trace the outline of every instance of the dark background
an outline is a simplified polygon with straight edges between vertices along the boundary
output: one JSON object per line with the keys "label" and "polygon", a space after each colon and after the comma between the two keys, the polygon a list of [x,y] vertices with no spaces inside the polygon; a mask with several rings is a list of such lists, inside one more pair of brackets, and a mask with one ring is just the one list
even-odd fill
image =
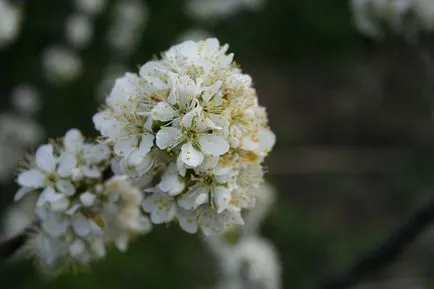
{"label": "dark background", "polygon": [[[277,144],[267,163],[269,173],[268,178],[278,189],[278,201],[263,227],[263,234],[273,242],[281,255],[284,288],[309,288],[330,274],[339,272],[383,238],[433,193],[434,155],[434,127],[433,118],[434,88],[433,65],[421,58],[421,48],[433,54],[429,37],[421,37],[419,46],[409,46],[402,38],[393,36],[380,40],[368,40],[356,31],[352,23],[349,1],[337,0],[269,0],[261,11],[239,13],[216,24],[199,23],[187,17],[182,0],[146,0],[149,11],[149,21],[138,49],[127,62],[132,71],[174,43],[178,36],[187,29],[201,27],[218,37],[222,43],[229,43],[237,61],[254,79],[261,104],[267,107],[271,125],[277,136]],[[70,1],[46,0],[21,1],[25,12],[25,22],[18,40],[0,52],[0,108],[5,111],[8,107],[8,95],[14,86],[22,82],[34,84],[42,93],[44,106],[39,119],[51,137],[60,136],[69,128],[77,127],[89,135],[96,135],[90,119],[98,106],[94,92],[104,66],[111,59],[104,38],[114,0],[95,21],[96,34],[89,48],[80,53],[84,64],[84,73],[73,83],[56,87],[44,81],[41,64],[41,52],[49,46],[64,41],[63,22],[74,6]],[[131,247],[127,254],[111,252],[105,260],[92,266],[88,273],[68,274],[55,280],[43,280],[30,262],[0,264],[0,288],[103,288],[107,289],[140,288],[209,288],[218,276],[213,260],[197,237],[183,233],[175,226],[168,228],[160,226]],[[423,235],[394,265],[365,283],[359,288],[434,288],[434,230]],[[11,202],[15,186],[3,186],[0,198],[3,208]]]}

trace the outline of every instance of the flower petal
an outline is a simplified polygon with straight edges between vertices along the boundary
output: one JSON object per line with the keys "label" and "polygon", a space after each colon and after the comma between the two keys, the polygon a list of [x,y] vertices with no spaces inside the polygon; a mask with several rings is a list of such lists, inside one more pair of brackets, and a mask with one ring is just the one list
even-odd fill
{"label": "flower petal", "polygon": [[27,194],[35,190],[34,188],[25,187],[21,187],[17,192],[14,197],[14,201],[18,201],[25,197]]}
{"label": "flower petal", "polygon": [[49,145],[44,145],[38,148],[36,152],[35,159],[37,166],[41,169],[46,172],[54,172],[56,168],[57,161],[54,155],[54,150],[52,144],[47,144]]}
{"label": "flower petal", "polygon": [[164,149],[171,148],[179,143],[183,139],[183,135],[180,129],[171,127],[162,127],[158,132],[156,136],[156,142],[157,146],[161,149]]}
{"label": "flower petal", "polygon": [[179,224],[182,229],[188,233],[192,234],[196,233],[198,229],[198,225],[196,215],[194,211],[190,211],[179,209],[177,213],[177,218],[179,222]]}
{"label": "flower petal", "polygon": [[164,173],[161,179],[161,181],[158,185],[158,188],[162,191],[167,193],[171,196],[175,196],[179,194],[184,190],[185,186],[185,184],[182,179],[178,174],[177,172],[176,165],[172,163],[171,165],[174,166],[175,170],[174,172],[169,170],[169,169]]}
{"label": "flower petal", "polygon": [[93,194],[89,192],[86,192],[81,195],[80,196],[80,200],[83,204],[86,207],[90,207],[94,205],[95,204],[96,196]]}
{"label": "flower petal", "polygon": [[58,190],[60,192],[66,195],[67,196],[72,196],[75,194],[76,190],[75,186],[69,181],[65,180],[58,180],[56,183],[56,187]]}
{"label": "flower petal", "polygon": [[120,156],[126,156],[136,149],[137,149],[138,143],[138,137],[130,137],[126,138],[120,139],[115,142],[114,149],[115,153],[119,155]]}
{"label": "flower petal", "polygon": [[18,176],[18,184],[24,187],[35,188],[41,188],[45,186],[46,179],[45,175],[38,170],[33,169],[35,170],[31,170],[23,172]]}
{"label": "flower petal", "polygon": [[154,135],[150,134],[144,134],[146,135],[142,136],[139,147],[139,151],[144,154],[146,154],[150,152],[154,144]]}
{"label": "flower petal", "polygon": [[201,135],[199,138],[199,142],[202,152],[209,155],[218,156],[225,154],[229,149],[229,145],[225,138],[223,136],[210,134],[211,135]]}
{"label": "flower petal", "polygon": [[64,139],[63,140],[64,146],[67,151],[70,151],[76,153],[81,149],[83,145],[84,139],[81,133],[78,129],[70,129],[65,135]]}
{"label": "flower petal", "polygon": [[72,224],[74,230],[79,236],[84,237],[88,235],[91,231],[91,226],[89,221],[83,214],[79,213],[80,214],[77,214],[73,217]]}
{"label": "flower petal", "polygon": [[203,204],[205,204],[209,202],[209,187],[196,184],[198,185],[194,185],[190,191],[182,195],[178,200],[178,205],[182,208],[186,210],[194,210]]}
{"label": "flower petal", "polygon": [[153,119],[165,122],[172,120],[176,115],[176,111],[174,110],[170,104],[164,101],[161,101],[153,108],[151,114]]}
{"label": "flower petal", "polygon": [[201,164],[204,158],[204,154],[200,151],[194,148],[191,142],[188,142],[182,146],[181,149],[181,158],[183,162],[189,166],[194,167],[196,167]]}
{"label": "flower petal", "polygon": [[74,170],[77,166],[77,159],[75,154],[71,152],[63,152],[59,159],[59,164],[57,169],[57,173],[62,177],[68,177],[72,176]]}
{"label": "flower petal", "polygon": [[60,216],[56,215],[51,215],[50,218],[45,221],[41,224],[43,228],[50,236],[55,238],[59,237],[65,233],[69,225],[69,223],[66,219],[62,219]]}
{"label": "flower petal", "polygon": [[229,203],[231,200],[231,190],[225,187],[221,186],[215,186],[213,194],[214,200],[216,204],[217,208],[217,213],[219,214],[229,207]]}

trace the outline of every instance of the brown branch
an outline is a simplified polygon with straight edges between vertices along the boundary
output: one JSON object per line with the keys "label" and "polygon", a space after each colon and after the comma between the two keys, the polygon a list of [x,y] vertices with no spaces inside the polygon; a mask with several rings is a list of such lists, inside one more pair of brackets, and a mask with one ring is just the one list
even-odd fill
{"label": "brown branch", "polygon": [[413,241],[431,225],[434,221],[434,198],[433,198],[412,215],[410,218],[399,227],[385,240],[365,255],[346,271],[342,274],[332,278],[319,287],[322,289],[340,289],[347,288],[358,283],[364,279],[371,276],[396,261],[405,250],[411,245]]}

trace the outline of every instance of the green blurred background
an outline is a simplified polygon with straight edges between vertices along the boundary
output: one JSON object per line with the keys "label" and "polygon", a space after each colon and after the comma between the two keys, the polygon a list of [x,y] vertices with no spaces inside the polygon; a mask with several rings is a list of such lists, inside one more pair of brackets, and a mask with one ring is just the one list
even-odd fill
{"label": "green blurred background", "polygon": [[[379,41],[367,40],[353,27],[348,0],[268,0],[262,10],[254,12],[242,12],[215,24],[202,24],[187,18],[182,0],[144,0],[149,8],[149,20],[139,47],[127,64],[132,71],[174,43],[181,33],[191,28],[201,27],[228,44],[245,71],[253,76],[261,104],[268,108],[271,126],[277,135],[277,146],[268,161],[268,180],[278,188],[278,201],[263,227],[263,234],[273,242],[279,251],[282,264],[284,288],[311,288],[327,276],[339,272],[383,238],[431,195],[434,182],[434,125],[433,121],[434,85],[425,61],[420,58],[420,50],[393,36]],[[41,53],[47,46],[58,43],[63,38],[63,22],[73,7],[69,0],[23,0],[25,22],[18,40],[0,53],[0,107],[7,109],[7,96],[15,85],[25,82],[35,84],[42,93],[44,106],[40,119],[49,136],[61,136],[68,128],[77,127],[89,135],[96,135],[90,120],[97,107],[94,92],[105,64],[111,60],[104,39],[114,0],[110,0],[107,9],[95,21],[96,34],[89,48],[80,53],[84,63],[84,73],[71,84],[56,87],[45,83],[41,66]],[[161,226],[132,246],[126,255],[113,251],[104,261],[93,265],[90,271],[64,275],[55,280],[44,280],[29,262],[12,262],[0,265],[0,288],[82,288],[103,288],[107,289],[144,288],[178,289],[211,288],[219,273],[211,257],[197,236],[186,235],[176,227]],[[434,288],[434,230],[425,234],[394,265],[357,288]],[[11,202],[15,186],[3,186],[0,199],[3,208]],[[419,43],[426,50],[433,46],[427,36]]]}

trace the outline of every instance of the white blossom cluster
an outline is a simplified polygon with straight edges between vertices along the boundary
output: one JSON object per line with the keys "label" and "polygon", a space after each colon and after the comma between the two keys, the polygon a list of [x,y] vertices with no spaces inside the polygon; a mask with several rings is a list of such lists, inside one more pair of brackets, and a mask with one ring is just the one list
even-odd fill
{"label": "white blossom cluster", "polygon": [[229,17],[233,15],[242,10],[259,10],[265,4],[265,0],[189,0],[187,3],[187,13],[194,19],[204,21],[212,21],[220,19]]}
{"label": "white blossom cluster", "polygon": [[430,0],[353,0],[351,1],[355,24],[360,31],[370,37],[378,37],[384,35],[386,30],[390,30],[395,33],[401,34],[412,33],[416,31],[432,32],[434,29],[434,1]]}
{"label": "white blossom cluster", "polygon": [[2,48],[15,40],[19,34],[21,26],[22,14],[20,8],[16,5],[10,1],[6,0],[0,0],[0,48]]}
{"label": "white blossom cluster", "polygon": [[244,224],[241,212],[254,206],[255,197],[251,190],[262,182],[263,174],[262,162],[271,150],[275,142],[275,136],[269,128],[265,108],[260,106],[250,76],[243,74],[241,70],[233,61],[233,54],[227,54],[228,45],[221,46],[216,38],[198,42],[188,41],[173,47],[163,53],[161,59],[148,62],[140,68],[139,74],[127,73],[116,81],[103,110],[94,116],[94,125],[114,151],[113,170],[118,174],[127,174],[146,194],[142,209],[149,213],[154,224],[167,223],[176,220],[185,231],[193,233],[200,228],[207,235],[216,233],[233,224]]}
{"label": "white blossom cluster", "polygon": [[149,231],[151,227],[149,220],[141,211],[141,206],[143,195],[122,176],[105,179],[104,173],[109,167],[111,155],[111,150],[106,144],[87,142],[79,131],[75,129],[70,129],[62,140],[56,141],[40,146],[37,150],[33,159],[29,161],[27,169],[18,174],[17,182],[21,186],[15,196],[15,202],[30,194],[37,194],[37,200],[35,206],[36,219],[39,223],[37,231],[31,235],[24,249],[40,263],[42,269],[53,269],[72,264],[86,264],[93,260],[104,257],[106,253],[106,246],[113,244],[120,250],[125,250],[131,238]]}
{"label": "white blossom cluster", "polygon": [[258,229],[270,209],[275,197],[275,193],[273,187],[268,184],[264,184],[254,190],[258,200],[257,205],[246,215],[246,226],[240,227],[240,226],[228,228],[219,235],[211,236],[203,239],[205,243],[211,251],[218,262],[221,277],[215,288],[218,289],[240,289],[249,288],[278,289],[282,287],[281,282],[281,265],[275,248],[271,243],[259,235]]}

